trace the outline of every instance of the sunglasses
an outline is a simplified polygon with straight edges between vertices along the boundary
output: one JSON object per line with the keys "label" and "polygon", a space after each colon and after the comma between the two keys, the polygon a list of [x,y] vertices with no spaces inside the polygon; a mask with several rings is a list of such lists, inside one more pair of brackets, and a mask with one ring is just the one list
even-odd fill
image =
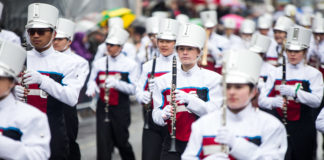
{"label": "sunglasses", "polygon": [[113,46],[111,47],[116,46],[121,46],[117,44],[106,43],[107,46]]}
{"label": "sunglasses", "polygon": [[41,36],[45,34],[45,32],[52,31],[52,29],[48,28],[30,28],[32,29],[28,29],[27,31],[29,35],[35,35],[35,33],[36,33]]}

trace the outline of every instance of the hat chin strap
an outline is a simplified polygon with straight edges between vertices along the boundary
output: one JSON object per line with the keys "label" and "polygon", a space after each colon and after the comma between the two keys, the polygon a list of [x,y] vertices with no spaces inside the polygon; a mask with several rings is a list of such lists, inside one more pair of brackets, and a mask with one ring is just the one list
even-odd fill
{"label": "hat chin strap", "polygon": [[54,31],[53,31],[51,36],[51,40],[47,43],[49,44],[47,44],[43,47],[42,48],[42,49],[46,48],[52,44],[54,37],[53,39],[54,33]]}

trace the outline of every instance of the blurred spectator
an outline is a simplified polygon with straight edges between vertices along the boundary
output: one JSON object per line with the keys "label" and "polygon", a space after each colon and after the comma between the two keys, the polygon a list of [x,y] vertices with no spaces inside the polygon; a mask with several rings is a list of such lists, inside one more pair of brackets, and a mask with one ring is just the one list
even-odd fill
{"label": "blurred spectator", "polygon": [[76,53],[89,61],[91,61],[93,57],[93,55],[89,52],[88,47],[90,46],[86,46],[88,39],[85,33],[81,32],[77,32],[76,34],[75,32],[74,39],[71,45],[71,49]]}

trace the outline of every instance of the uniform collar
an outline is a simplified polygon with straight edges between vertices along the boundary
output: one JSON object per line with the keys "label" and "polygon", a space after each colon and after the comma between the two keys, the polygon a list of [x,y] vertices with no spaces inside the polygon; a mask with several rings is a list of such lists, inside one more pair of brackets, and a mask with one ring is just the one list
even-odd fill
{"label": "uniform collar", "polygon": [[301,62],[295,65],[293,65],[289,63],[288,62],[287,60],[287,66],[291,69],[299,69],[304,67],[305,66],[305,62],[304,58]]}
{"label": "uniform collar", "polygon": [[119,55],[115,56],[117,57],[112,57],[111,55],[107,55],[110,57],[108,58],[115,62],[116,61],[117,61],[124,57],[124,56],[120,51]]}
{"label": "uniform collar", "polygon": [[249,117],[255,108],[250,104],[252,103],[249,103],[245,108],[238,113],[236,113],[236,114],[231,111],[227,108],[227,114],[229,119],[231,119],[239,121],[243,120],[245,117]]}
{"label": "uniform collar", "polygon": [[175,52],[172,53],[172,54],[168,56],[164,56],[161,54],[160,53],[161,60],[169,62],[170,61],[172,61],[173,57],[175,54]]}
{"label": "uniform collar", "polygon": [[62,53],[69,55],[72,54],[71,49],[69,48],[64,51]]}
{"label": "uniform collar", "polygon": [[48,49],[42,52],[38,52],[34,47],[33,52],[37,53],[37,55],[42,56],[46,56],[50,54],[55,52],[55,51],[52,45],[48,48]]}
{"label": "uniform collar", "polygon": [[16,101],[13,95],[12,94],[11,92],[7,97],[0,101],[0,111],[6,107],[9,107],[15,105],[12,103]]}
{"label": "uniform collar", "polygon": [[180,69],[179,69],[181,74],[185,76],[189,76],[188,77],[190,76],[197,71],[200,70],[200,69],[196,63],[195,66],[188,71],[186,72],[182,70],[181,65],[179,65]]}

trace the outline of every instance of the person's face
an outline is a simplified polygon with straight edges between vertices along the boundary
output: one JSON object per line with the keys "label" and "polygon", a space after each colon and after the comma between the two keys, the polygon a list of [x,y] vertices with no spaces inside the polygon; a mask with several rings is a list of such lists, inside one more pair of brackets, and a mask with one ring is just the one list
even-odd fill
{"label": "person's face", "polygon": [[274,37],[277,43],[279,44],[283,44],[283,42],[286,38],[286,32],[278,30],[274,30]]}
{"label": "person's face", "polygon": [[323,41],[324,39],[324,33],[313,33],[314,37],[314,38],[318,43]]}
{"label": "person's face", "polygon": [[53,42],[53,46],[55,50],[62,52],[66,50],[70,46],[72,42],[70,41],[66,38],[55,38]]}
{"label": "person's face", "polygon": [[13,87],[14,87],[15,83],[14,85],[14,81],[6,77],[0,77],[0,99],[1,99],[8,95]]}
{"label": "person's face", "polygon": [[133,34],[133,39],[134,43],[140,43],[141,41],[142,36],[140,34],[136,33]]}
{"label": "person's face", "polygon": [[250,41],[252,37],[252,34],[250,34],[242,33],[241,36],[242,39],[246,41]]}
{"label": "person's face", "polygon": [[269,29],[259,29],[259,32],[263,35],[267,36],[269,31]]}
{"label": "person's face", "polygon": [[33,45],[36,50],[39,50],[44,48],[52,39],[53,38],[55,37],[56,33],[52,37],[53,31],[53,30],[49,28],[31,28],[27,30],[27,31],[29,35],[31,44]]}
{"label": "person's face", "polygon": [[106,43],[108,54],[113,57],[115,57],[119,55],[121,51],[122,47],[120,45],[116,45],[108,43]]}
{"label": "person's face", "polygon": [[172,54],[174,50],[175,41],[173,40],[168,40],[158,39],[157,41],[157,45],[161,54],[164,56],[168,56]]}
{"label": "person's face", "polygon": [[288,58],[289,63],[294,65],[298,64],[304,59],[306,52],[306,50],[301,50],[297,51],[289,50],[287,49],[286,51]]}
{"label": "person's face", "polygon": [[148,36],[152,43],[154,47],[157,46],[157,41],[156,34],[149,33]]}
{"label": "person's face", "polygon": [[200,50],[198,48],[187,46],[178,46],[177,48],[177,52],[182,65],[191,65],[196,64],[198,57],[200,53]]}
{"label": "person's face", "polygon": [[225,28],[225,34],[228,36],[232,35],[234,33],[234,29],[229,28]]}
{"label": "person's face", "polygon": [[234,113],[238,113],[240,111],[245,108],[250,101],[255,95],[256,94],[256,90],[254,89],[251,90],[248,84],[227,84],[227,93],[226,91],[227,99],[227,104],[230,110],[234,112]]}

